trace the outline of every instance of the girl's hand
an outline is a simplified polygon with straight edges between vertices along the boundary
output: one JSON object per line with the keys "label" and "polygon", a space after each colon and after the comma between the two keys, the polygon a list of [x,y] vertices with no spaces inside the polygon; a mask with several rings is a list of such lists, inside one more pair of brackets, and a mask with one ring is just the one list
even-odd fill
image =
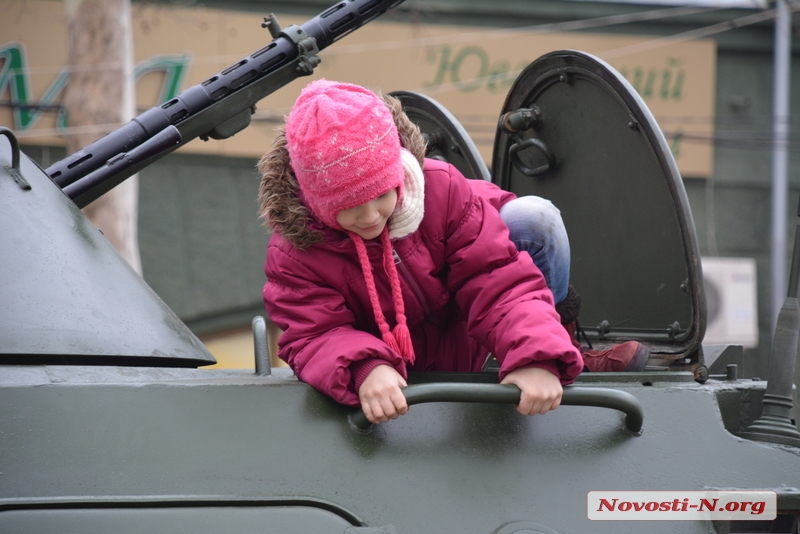
{"label": "girl's hand", "polygon": [[408,407],[405,397],[400,389],[406,387],[407,383],[399,373],[391,366],[382,364],[377,366],[369,373],[359,389],[359,397],[362,409],[368,420],[373,423],[387,422],[391,419],[395,419],[400,415],[407,413]]}
{"label": "girl's hand", "polygon": [[515,384],[520,388],[521,392],[520,402],[517,406],[517,411],[524,415],[544,414],[549,411],[557,408],[560,404],[563,392],[560,380],[557,376],[546,370],[534,367],[517,369],[507,374],[501,382],[503,384]]}

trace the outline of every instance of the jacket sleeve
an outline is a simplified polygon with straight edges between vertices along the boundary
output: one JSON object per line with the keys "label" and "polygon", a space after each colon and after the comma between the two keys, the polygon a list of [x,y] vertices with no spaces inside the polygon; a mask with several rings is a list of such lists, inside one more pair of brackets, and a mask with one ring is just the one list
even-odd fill
{"label": "jacket sleeve", "polygon": [[478,196],[487,201],[494,208],[498,211],[508,202],[516,198],[516,195],[503,189],[491,182],[475,179],[471,180],[466,180],[474,195]]}
{"label": "jacket sleeve", "polygon": [[380,339],[369,333],[357,330],[353,327],[354,317],[340,292],[322,282],[309,267],[271,242],[265,267],[267,279],[263,292],[264,303],[270,318],[284,331],[279,340],[279,357],[288,363],[300,379],[344,405],[359,406],[357,388],[369,372],[377,365],[384,363],[391,365],[405,378],[406,370],[401,358]]}
{"label": "jacket sleeve", "polygon": [[511,371],[523,367],[542,367],[559,376],[563,384],[570,384],[583,369],[582,357],[574,346],[555,309],[552,295],[541,272],[535,265],[529,255],[519,253],[509,238],[507,227],[490,201],[475,192],[466,179],[450,165],[447,227],[445,231],[445,256],[449,267],[448,288],[455,293],[460,308],[466,312],[470,335],[492,352],[500,364],[500,379]]}

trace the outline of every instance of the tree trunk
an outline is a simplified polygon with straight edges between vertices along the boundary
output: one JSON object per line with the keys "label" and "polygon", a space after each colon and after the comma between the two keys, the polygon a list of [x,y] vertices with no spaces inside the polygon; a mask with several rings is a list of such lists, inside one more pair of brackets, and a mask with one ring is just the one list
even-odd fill
{"label": "tree trunk", "polygon": [[[67,152],[73,153],[133,118],[135,107],[133,73],[133,44],[130,11],[130,0],[65,0],[68,26],[68,64],[71,68],[68,83],[65,89],[64,104],[66,108],[69,130],[74,132],[67,137]],[[87,216],[137,272],[142,273],[138,244],[138,179],[133,176],[86,207],[83,211]]]}

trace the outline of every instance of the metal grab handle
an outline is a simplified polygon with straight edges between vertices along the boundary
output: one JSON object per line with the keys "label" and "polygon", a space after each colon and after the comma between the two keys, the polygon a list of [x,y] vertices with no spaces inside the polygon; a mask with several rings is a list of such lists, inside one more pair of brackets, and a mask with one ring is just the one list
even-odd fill
{"label": "metal grab handle", "polygon": [[15,136],[12,131],[8,128],[4,127],[0,127],[0,135],[3,135],[7,137],[12,149],[12,168],[18,171],[20,170],[20,151],[19,144]]}
{"label": "metal grab handle", "polygon": [[[536,176],[542,174],[555,167],[556,163],[555,155],[545,143],[536,138],[530,138],[520,143],[516,143],[511,146],[509,150],[509,155],[512,162],[517,169],[526,176]],[[522,162],[519,152],[527,149],[531,147],[534,147],[540,150],[544,155],[547,161],[544,165],[531,169]]]}
{"label": "metal grab handle", "polygon": [[[408,405],[436,402],[490,403],[503,404],[519,404],[521,391],[515,384],[452,383],[427,383],[412,385],[402,389]],[[628,430],[637,435],[641,433],[644,416],[642,407],[638,399],[631,394],[620,390],[603,388],[564,386],[561,405],[588,406],[616,409],[626,414],[625,423]],[[358,410],[350,415],[350,421],[358,430],[367,430],[371,424],[362,410]]]}
{"label": "metal grab handle", "polygon": [[0,135],[7,137],[8,140],[11,146],[12,160],[12,167],[5,167],[9,174],[22,190],[26,191],[31,190],[31,186],[24,177],[21,172],[20,165],[20,150],[18,141],[12,131],[8,128],[4,127],[0,127]]}

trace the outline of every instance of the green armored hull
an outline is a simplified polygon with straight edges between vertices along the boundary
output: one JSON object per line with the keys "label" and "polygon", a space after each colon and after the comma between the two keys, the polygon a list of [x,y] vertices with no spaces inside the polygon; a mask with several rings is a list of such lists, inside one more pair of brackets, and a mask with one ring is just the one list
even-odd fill
{"label": "green armored hull", "polygon": [[[632,394],[641,402],[645,426],[638,437],[625,428],[623,413],[605,408],[564,406],[546,416],[522,417],[509,404],[435,403],[414,405],[406,416],[363,433],[349,423],[350,411],[284,373],[260,377],[248,372],[118,367],[18,366],[5,368],[0,384],[2,455],[0,486],[0,531],[5,532],[360,532],[451,532],[713,532],[710,521],[590,521],[587,517],[588,491],[755,489],[776,490],[780,512],[796,514],[800,506],[800,451],[796,448],[744,440],[734,434],[760,403],[764,382],[712,380],[701,386],[687,373],[646,373],[636,378],[649,383],[609,381],[577,385],[618,389]],[[396,530],[369,530],[390,525]]]}

